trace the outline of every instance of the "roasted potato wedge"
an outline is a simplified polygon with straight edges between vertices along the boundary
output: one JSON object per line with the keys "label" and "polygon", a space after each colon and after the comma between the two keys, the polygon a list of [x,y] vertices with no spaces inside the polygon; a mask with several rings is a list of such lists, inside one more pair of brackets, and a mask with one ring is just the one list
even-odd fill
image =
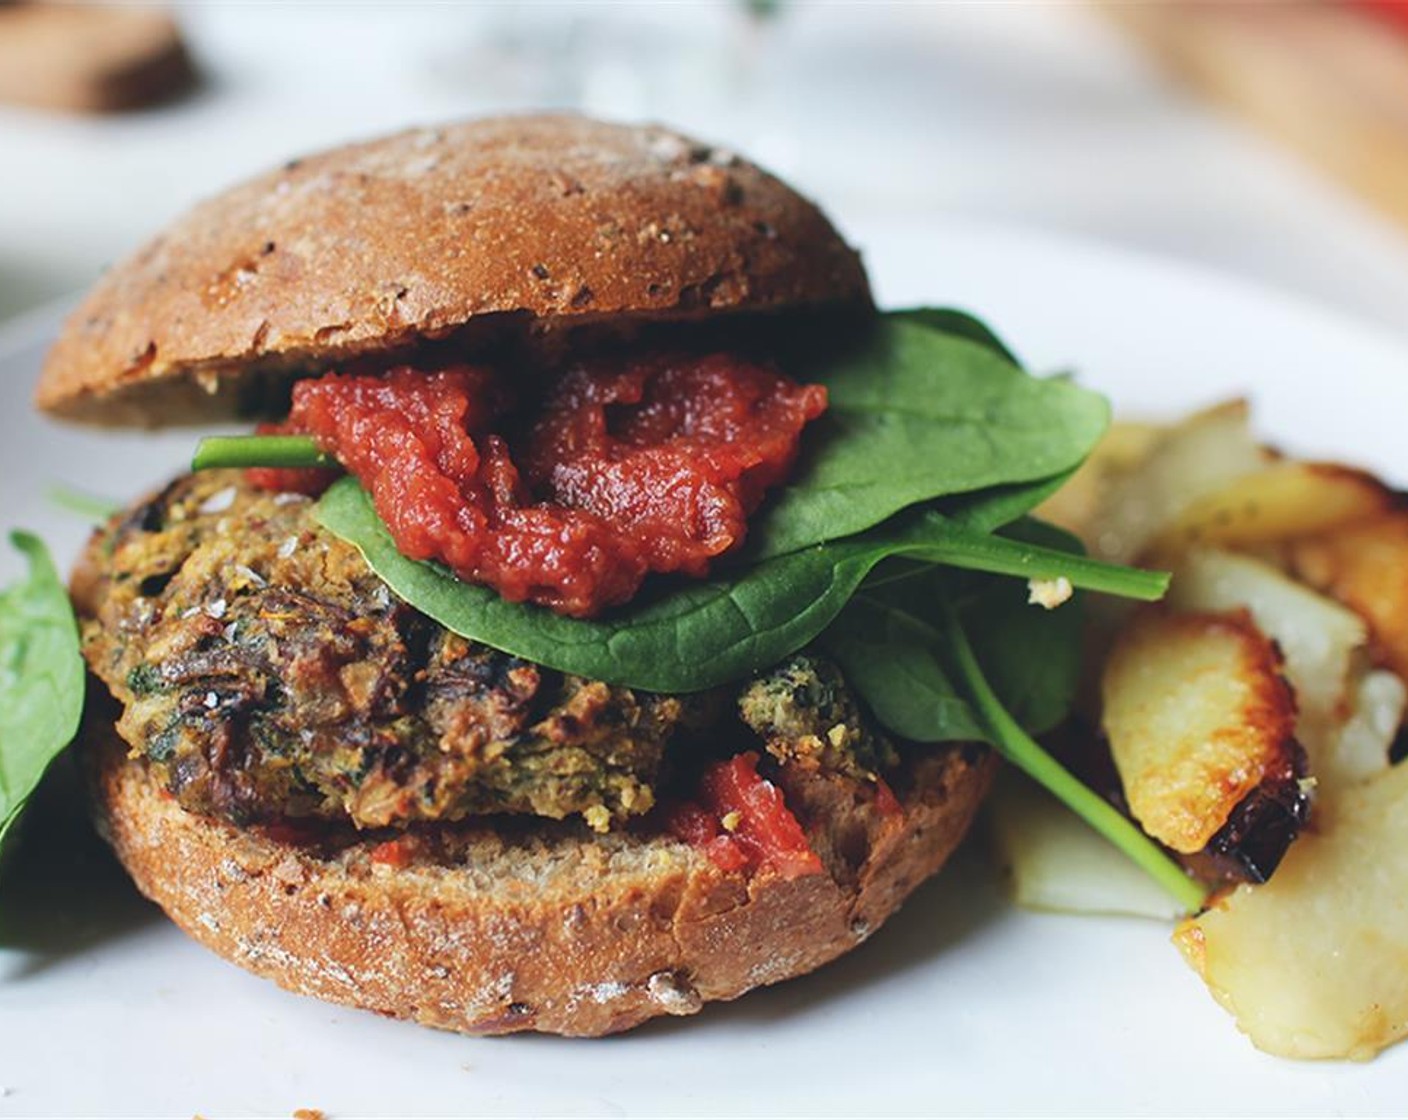
{"label": "roasted potato wedge", "polygon": [[1199,413],[1164,432],[1134,466],[1108,484],[1083,539],[1096,557],[1116,562],[1131,562],[1143,554],[1155,536],[1195,501],[1269,465],[1273,457],[1256,442],[1250,430],[1246,401],[1233,401]]}
{"label": "roasted potato wedge", "polygon": [[1368,642],[1368,628],[1356,613],[1300,584],[1272,566],[1255,558],[1218,550],[1197,550],[1186,555],[1175,569],[1167,604],[1178,610],[1219,612],[1246,608],[1258,629],[1276,642],[1284,659],[1286,674],[1295,691],[1302,717],[1309,715],[1322,722],[1343,709],[1350,686],[1351,669],[1356,655]]}
{"label": "roasted potato wedge", "polygon": [[1398,675],[1387,670],[1372,670],[1359,677],[1355,684],[1348,717],[1332,729],[1325,746],[1318,751],[1320,762],[1312,765],[1312,773],[1322,786],[1333,788],[1362,781],[1382,771],[1389,765],[1391,751],[1408,708],[1408,689]]}
{"label": "roasted potato wedge", "polygon": [[1400,765],[1317,805],[1316,827],[1291,847],[1273,881],[1261,886],[1235,888],[1199,917],[1180,924],[1174,942],[1257,1047],[1273,1054],[1296,1058],[1367,1058],[1408,1033],[1408,766]]}
{"label": "roasted potato wedge", "polygon": [[1120,636],[1105,667],[1102,680],[1103,724],[1132,815],[1148,833],[1177,852],[1198,853],[1228,822],[1237,806],[1257,789],[1266,777],[1294,770],[1301,753],[1294,739],[1296,711],[1292,693],[1282,676],[1279,652],[1244,612],[1171,614],[1156,610],[1139,613]]}
{"label": "roasted potato wedge", "polygon": [[1408,510],[1395,510],[1317,538],[1299,541],[1290,549],[1290,564],[1293,575],[1342,603],[1367,620],[1376,661],[1408,680]]}
{"label": "roasted potato wedge", "polygon": [[1111,487],[1140,464],[1164,433],[1164,428],[1151,424],[1123,421],[1115,421],[1071,479],[1035,511],[1037,516],[1084,538],[1097,517]]}
{"label": "roasted potato wedge", "polygon": [[986,804],[988,835],[1008,881],[1014,902],[1028,909],[1074,913],[1099,913],[1146,917],[1170,921],[1182,916],[1182,908],[1122,853],[1046,791],[1012,767],[1004,767]]}
{"label": "roasted potato wedge", "polygon": [[1163,564],[1190,548],[1219,546],[1237,548],[1254,547],[1303,536],[1326,533],[1390,510],[1394,501],[1392,493],[1370,474],[1338,465],[1282,461],[1227,482],[1189,502],[1154,534],[1144,555]]}
{"label": "roasted potato wedge", "polygon": [[1200,550],[1187,554],[1176,568],[1168,602],[1173,608],[1216,611],[1246,607],[1258,628],[1276,643],[1283,656],[1286,676],[1295,691],[1298,713],[1296,736],[1309,755],[1309,772],[1322,787],[1331,788],[1358,781],[1388,765],[1389,749],[1404,714],[1405,692],[1402,680],[1389,670],[1373,670],[1368,654],[1369,627],[1357,613],[1293,580],[1282,571],[1252,557],[1214,550]]}

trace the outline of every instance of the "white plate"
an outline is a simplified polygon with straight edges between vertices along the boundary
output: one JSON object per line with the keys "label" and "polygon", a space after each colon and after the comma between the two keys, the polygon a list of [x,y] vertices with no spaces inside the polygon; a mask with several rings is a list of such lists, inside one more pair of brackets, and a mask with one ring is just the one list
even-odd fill
{"label": "white plate", "polygon": [[[1408,1079],[1408,1045],[1369,1065],[1293,1064],[1256,1053],[1152,923],[1030,915],[1007,908],[979,860],[970,854],[929,886],[863,948],[819,974],[613,1040],[586,1043],[545,1038],[466,1040],[289,995],[207,954],[102,874],[60,861],[51,887],[24,882],[25,899],[0,899],[0,926],[30,948],[0,950],[0,1114],[288,1114],[297,1107],[321,1108],[331,1115],[568,1114],[573,1115],[867,1113],[1316,1115],[1399,1111]],[[853,224],[885,303],[957,303],[984,314],[1035,369],[1074,368],[1130,411],[1175,413],[1238,392],[1251,394],[1263,432],[1296,449],[1342,454],[1408,481],[1408,349],[1390,338],[1312,307],[1182,267],[1009,230]],[[83,524],[53,510],[42,494],[55,481],[128,498],[182,465],[192,445],[188,434],[97,434],[60,428],[32,415],[27,396],[56,315],[40,315],[0,336],[0,529],[22,524],[44,533],[67,563],[83,540]],[[17,570],[6,556],[0,577]]]}

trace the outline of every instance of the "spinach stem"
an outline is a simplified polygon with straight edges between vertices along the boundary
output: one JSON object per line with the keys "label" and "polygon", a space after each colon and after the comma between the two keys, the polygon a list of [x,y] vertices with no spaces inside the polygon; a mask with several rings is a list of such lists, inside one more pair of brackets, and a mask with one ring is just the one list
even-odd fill
{"label": "spinach stem", "polygon": [[1068,771],[1028,735],[1002,705],[982,671],[957,614],[946,607],[951,646],[960,678],[969,693],[969,701],[1001,755],[1043,786],[1115,846],[1160,885],[1190,914],[1201,910],[1207,899],[1208,890],[1191,878],[1138,827]]}
{"label": "spinach stem", "polygon": [[908,566],[900,567],[903,561],[892,558],[890,568],[882,572],[877,568],[863,581],[862,588],[866,591],[871,591],[930,573],[934,565],[922,562],[914,562]]}
{"label": "spinach stem", "polygon": [[1170,578],[1167,572],[1149,571],[1110,564],[1077,554],[1026,543],[1001,536],[959,530],[942,534],[938,541],[904,550],[907,554],[952,567],[1026,578],[1066,578],[1076,588],[1146,601],[1158,601],[1166,593]]}
{"label": "spinach stem", "polygon": [[207,437],[201,440],[193,457],[192,469],[196,471],[220,468],[258,467],[289,468],[338,467],[337,459],[320,450],[312,437],[296,436],[247,435]]}

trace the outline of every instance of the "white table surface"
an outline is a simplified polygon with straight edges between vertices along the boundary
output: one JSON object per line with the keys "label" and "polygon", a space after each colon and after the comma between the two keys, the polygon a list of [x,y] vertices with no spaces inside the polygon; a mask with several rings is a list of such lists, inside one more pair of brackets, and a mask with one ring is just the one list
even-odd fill
{"label": "white table surface", "polygon": [[980,218],[1067,232],[1188,258],[1300,293],[1408,333],[1408,236],[1300,161],[1186,96],[1090,9],[1075,3],[994,3],[783,5],[779,18],[751,27],[740,5],[533,4],[304,6],[204,3],[181,9],[189,40],[209,81],[200,94],[173,107],[107,119],[71,118],[14,109],[0,110],[0,318],[78,288],[189,203],[263,166],[330,143],[403,125],[511,108],[559,104],[626,119],[654,116],[753,154],[819,198],[845,222],[882,214]]}

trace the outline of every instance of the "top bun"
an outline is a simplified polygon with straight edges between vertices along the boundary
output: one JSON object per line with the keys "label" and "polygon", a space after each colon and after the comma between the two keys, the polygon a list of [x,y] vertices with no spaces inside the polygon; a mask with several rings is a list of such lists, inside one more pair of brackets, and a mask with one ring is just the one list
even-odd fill
{"label": "top bun", "polygon": [[203,203],[105,276],[71,316],[47,359],[35,396],[39,407],[69,418],[106,423],[156,423],[229,415],[270,374],[281,380],[352,357],[446,336],[461,327],[513,323],[541,332],[609,319],[685,320],[722,312],[748,312],[870,302],[861,261],[814,205],[750,162],[660,127],[610,124],[571,116],[521,116],[413,130],[294,161]]}

